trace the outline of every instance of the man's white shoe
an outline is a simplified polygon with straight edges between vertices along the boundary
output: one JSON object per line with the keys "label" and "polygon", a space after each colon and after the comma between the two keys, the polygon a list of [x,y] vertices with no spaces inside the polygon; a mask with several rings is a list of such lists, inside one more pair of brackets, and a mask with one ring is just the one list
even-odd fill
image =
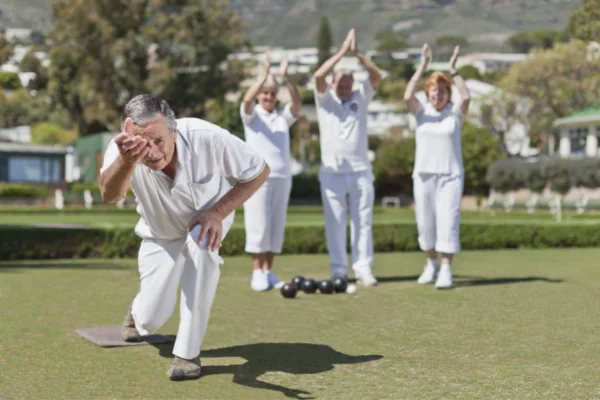
{"label": "man's white shoe", "polygon": [[378,284],[378,282],[374,276],[373,275],[371,271],[367,271],[363,272],[359,273],[361,274],[356,274],[357,281],[361,283],[363,286],[367,287],[374,286]]}
{"label": "man's white shoe", "polygon": [[425,266],[424,270],[418,279],[418,283],[424,285],[433,283],[436,279],[438,275],[438,268],[436,268],[433,264],[428,262]]}
{"label": "man's white shoe", "polygon": [[451,266],[446,264],[442,264],[436,282],[435,287],[438,289],[449,289],[453,287],[453,279],[451,270]]}
{"label": "man's white shoe", "polygon": [[269,289],[269,284],[267,276],[262,269],[255,269],[252,274],[251,289],[255,291],[265,291]]}
{"label": "man's white shoe", "polygon": [[271,288],[280,289],[284,286],[285,282],[279,280],[274,273],[270,270],[269,270],[265,272],[265,273],[267,277],[268,283]]}

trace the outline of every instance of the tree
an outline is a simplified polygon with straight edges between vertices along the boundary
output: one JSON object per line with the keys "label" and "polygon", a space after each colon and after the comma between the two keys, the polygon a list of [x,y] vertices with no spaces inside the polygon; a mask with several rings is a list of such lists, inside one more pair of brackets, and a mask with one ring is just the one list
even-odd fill
{"label": "tree", "polygon": [[500,140],[495,136],[486,127],[478,127],[470,123],[465,121],[462,132],[461,141],[465,178],[464,184],[466,193],[486,195],[489,190],[489,186],[486,180],[487,169],[490,164],[504,157],[500,150]]}
{"label": "tree", "polygon": [[73,143],[78,138],[74,131],[65,129],[61,126],[57,124],[46,122],[34,125],[31,132],[32,138],[31,142],[38,144],[47,144],[51,145],[58,144],[65,146]]}
{"label": "tree", "polygon": [[500,83],[500,87],[513,98],[525,99],[528,103],[525,112],[520,113],[523,120],[530,128],[529,133],[533,140],[536,136],[544,137],[553,131],[552,123],[556,119],[562,117],[596,102],[600,94],[600,80],[596,77],[600,76],[600,58],[590,56],[585,42],[574,40],[568,43],[558,43],[553,49],[543,50],[534,50],[531,57],[524,62],[513,65],[506,76]]}
{"label": "tree", "polygon": [[69,111],[81,136],[100,130],[118,130],[120,113],[125,103],[137,93],[150,93],[163,97],[168,101],[178,117],[203,117],[206,111],[205,104],[209,99],[222,99],[228,91],[235,88],[243,76],[241,65],[227,60],[233,50],[247,45],[243,27],[238,16],[224,0],[190,3],[179,0],[141,0],[130,2],[116,2],[109,0],[56,0],[52,7],[55,25],[47,37],[53,44],[49,77],[49,91],[55,101]]}
{"label": "tree", "polygon": [[207,119],[227,130],[232,134],[244,140],[244,128],[240,116],[240,111],[241,97],[236,103],[223,99],[207,101],[206,112]]}
{"label": "tree", "polygon": [[408,40],[406,36],[402,36],[391,30],[387,30],[381,32],[377,34],[375,38],[377,42],[376,51],[381,54],[389,55],[394,52],[404,49],[407,45]]}
{"label": "tree", "polygon": [[41,64],[39,60],[35,55],[35,51],[29,51],[23,58],[20,63],[19,67],[22,72],[31,72],[38,73],[41,68]]}
{"label": "tree", "polygon": [[0,72],[0,89],[7,90],[17,90],[22,88],[21,82],[18,73],[12,72]]}
{"label": "tree", "polygon": [[550,29],[541,29],[537,30],[517,33],[506,40],[506,44],[512,47],[516,52],[525,53],[529,53],[532,49],[536,48],[549,49],[553,47],[556,42],[566,42],[568,39],[568,33],[565,31],[561,31]]}
{"label": "tree", "polygon": [[436,39],[435,44],[434,59],[446,61],[450,58],[453,52],[455,46],[459,45],[462,49],[469,47],[470,45],[469,41],[465,37],[448,35],[446,36],[441,36]]}
{"label": "tree", "polygon": [[481,80],[482,78],[481,74],[480,74],[478,69],[472,65],[465,65],[459,68],[458,67],[458,71],[465,80],[468,79],[472,79]]}
{"label": "tree", "polygon": [[29,124],[29,114],[27,104],[14,96],[7,100],[0,92],[0,128],[10,128]]}
{"label": "tree", "polygon": [[1,65],[7,62],[12,55],[13,53],[13,45],[6,39],[4,35],[0,35],[0,65]]}
{"label": "tree", "polygon": [[325,61],[331,57],[331,49],[333,44],[333,40],[331,32],[328,18],[326,16],[322,16],[320,22],[318,33],[317,41],[318,55],[318,59],[317,66],[314,68],[319,68]]}
{"label": "tree", "polygon": [[569,18],[567,30],[571,37],[587,42],[592,41],[600,41],[600,0],[582,0],[581,5],[571,14]]}

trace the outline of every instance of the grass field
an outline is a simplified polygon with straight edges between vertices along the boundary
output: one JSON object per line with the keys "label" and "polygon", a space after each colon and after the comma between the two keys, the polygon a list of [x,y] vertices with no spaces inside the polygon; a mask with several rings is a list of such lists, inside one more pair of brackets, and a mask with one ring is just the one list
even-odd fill
{"label": "grass field", "polygon": [[[51,209],[39,209],[31,207],[0,208],[0,225],[33,225],[66,224],[102,227],[133,227],[137,222],[139,218],[134,208],[123,210],[118,210],[114,207],[101,207],[89,211],[82,208],[66,209],[62,211],[58,211]],[[508,214],[502,210],[492,212],[486,211],[462,211],[462,223],[506,224],[521,223],[525,222],[539,224],[556,224],[554,217],[549,211],[538,211],[531,214],[521,211],[514,211]],[[324,220],[322,208],[317,206],[291,206],[287,217],[286,226],[324,226]],[[407,208],[394,209],[392,208],[376,207],[374,211],[373,220],[375,224],[414,223],[414,210]],[[573,211],[563,212],[563,224],[600,224],[600,213],[590,212],[579,215]],[[236,213],[234,226],[244,227],[243,209],[238,209]]]}
{"label": "grass field", "polygon": [[[0,347],[0,399],[276,399],[291,398],[348,399],[600,399],[600,315],[597,307],[600,293],[600,249],[468,252],[459,255],[454,266],[457,287],[450,291],[436,291],[432,286],[422,287],[415,283],[423,262],[420,253],[377,254],[375,271],[381,282],[377,288],[359,288],[355,294],[302,295],[292,300],[282,298],[278,292],[255,293],[250,290],[247,258],[226,258],[202,354],[205,375],[198,381],[174,383],[167,380],[166,371],[171,361],[170,345],[103,349],[77,336],[74,329],[121,324],[127,304],[139,285],[135,263],[129,260],[102,260],[0,263],[0,300],[2,304]],[[284,256],[277,260],[277,272],[285,280],[298,273],[318,279],[328,276],[326,256]],[[178,320],[177,313],[159,332],[175,334]]]}

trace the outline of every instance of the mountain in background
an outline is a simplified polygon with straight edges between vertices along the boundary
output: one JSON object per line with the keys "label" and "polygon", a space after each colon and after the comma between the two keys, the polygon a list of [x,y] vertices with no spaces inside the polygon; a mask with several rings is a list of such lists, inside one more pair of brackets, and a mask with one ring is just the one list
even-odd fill
{"label": "mountain in background", "polygon": [[[504,43],[507,37],[517,32],[543,28],[562,29],[566,26],[569,14],[580,5],[580,0],[230,0],[231,6],[238,10],[246,23],[249,37],[255,45],[283,46],[290,48],[315,46],[320,16],[325,14],[329,19],[335,45],[341,44],[348,30],[355,27],[359,46],[364,49],[374,47],[376,33],[390,29],[409,36],[411,45],[419,46],[425,41],[433,43],[436,37],[452,35],[464,37],[470,42],[472,50],[511,51]],[[50,5],[53,0],[0,0],[0,28],[24,28],[47,30],[50,26]]]}

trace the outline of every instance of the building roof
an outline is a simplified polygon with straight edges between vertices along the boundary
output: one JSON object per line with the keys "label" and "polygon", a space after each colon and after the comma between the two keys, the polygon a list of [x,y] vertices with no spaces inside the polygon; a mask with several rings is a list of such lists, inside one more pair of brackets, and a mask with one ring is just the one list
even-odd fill
{"label": "building roof", "polygon": [[39,145],[19,143],[10,143],[0,142],[0,152],[26,153],[61,154],[67,154],[67,149],[62,146]]}
{"label": "building roof", "polygon": [[596,103],[575,112],[562,118],[555,120],[553,124],[556,127],[569,126],[574,125],[589,124],[600,123],[600,103]]}

